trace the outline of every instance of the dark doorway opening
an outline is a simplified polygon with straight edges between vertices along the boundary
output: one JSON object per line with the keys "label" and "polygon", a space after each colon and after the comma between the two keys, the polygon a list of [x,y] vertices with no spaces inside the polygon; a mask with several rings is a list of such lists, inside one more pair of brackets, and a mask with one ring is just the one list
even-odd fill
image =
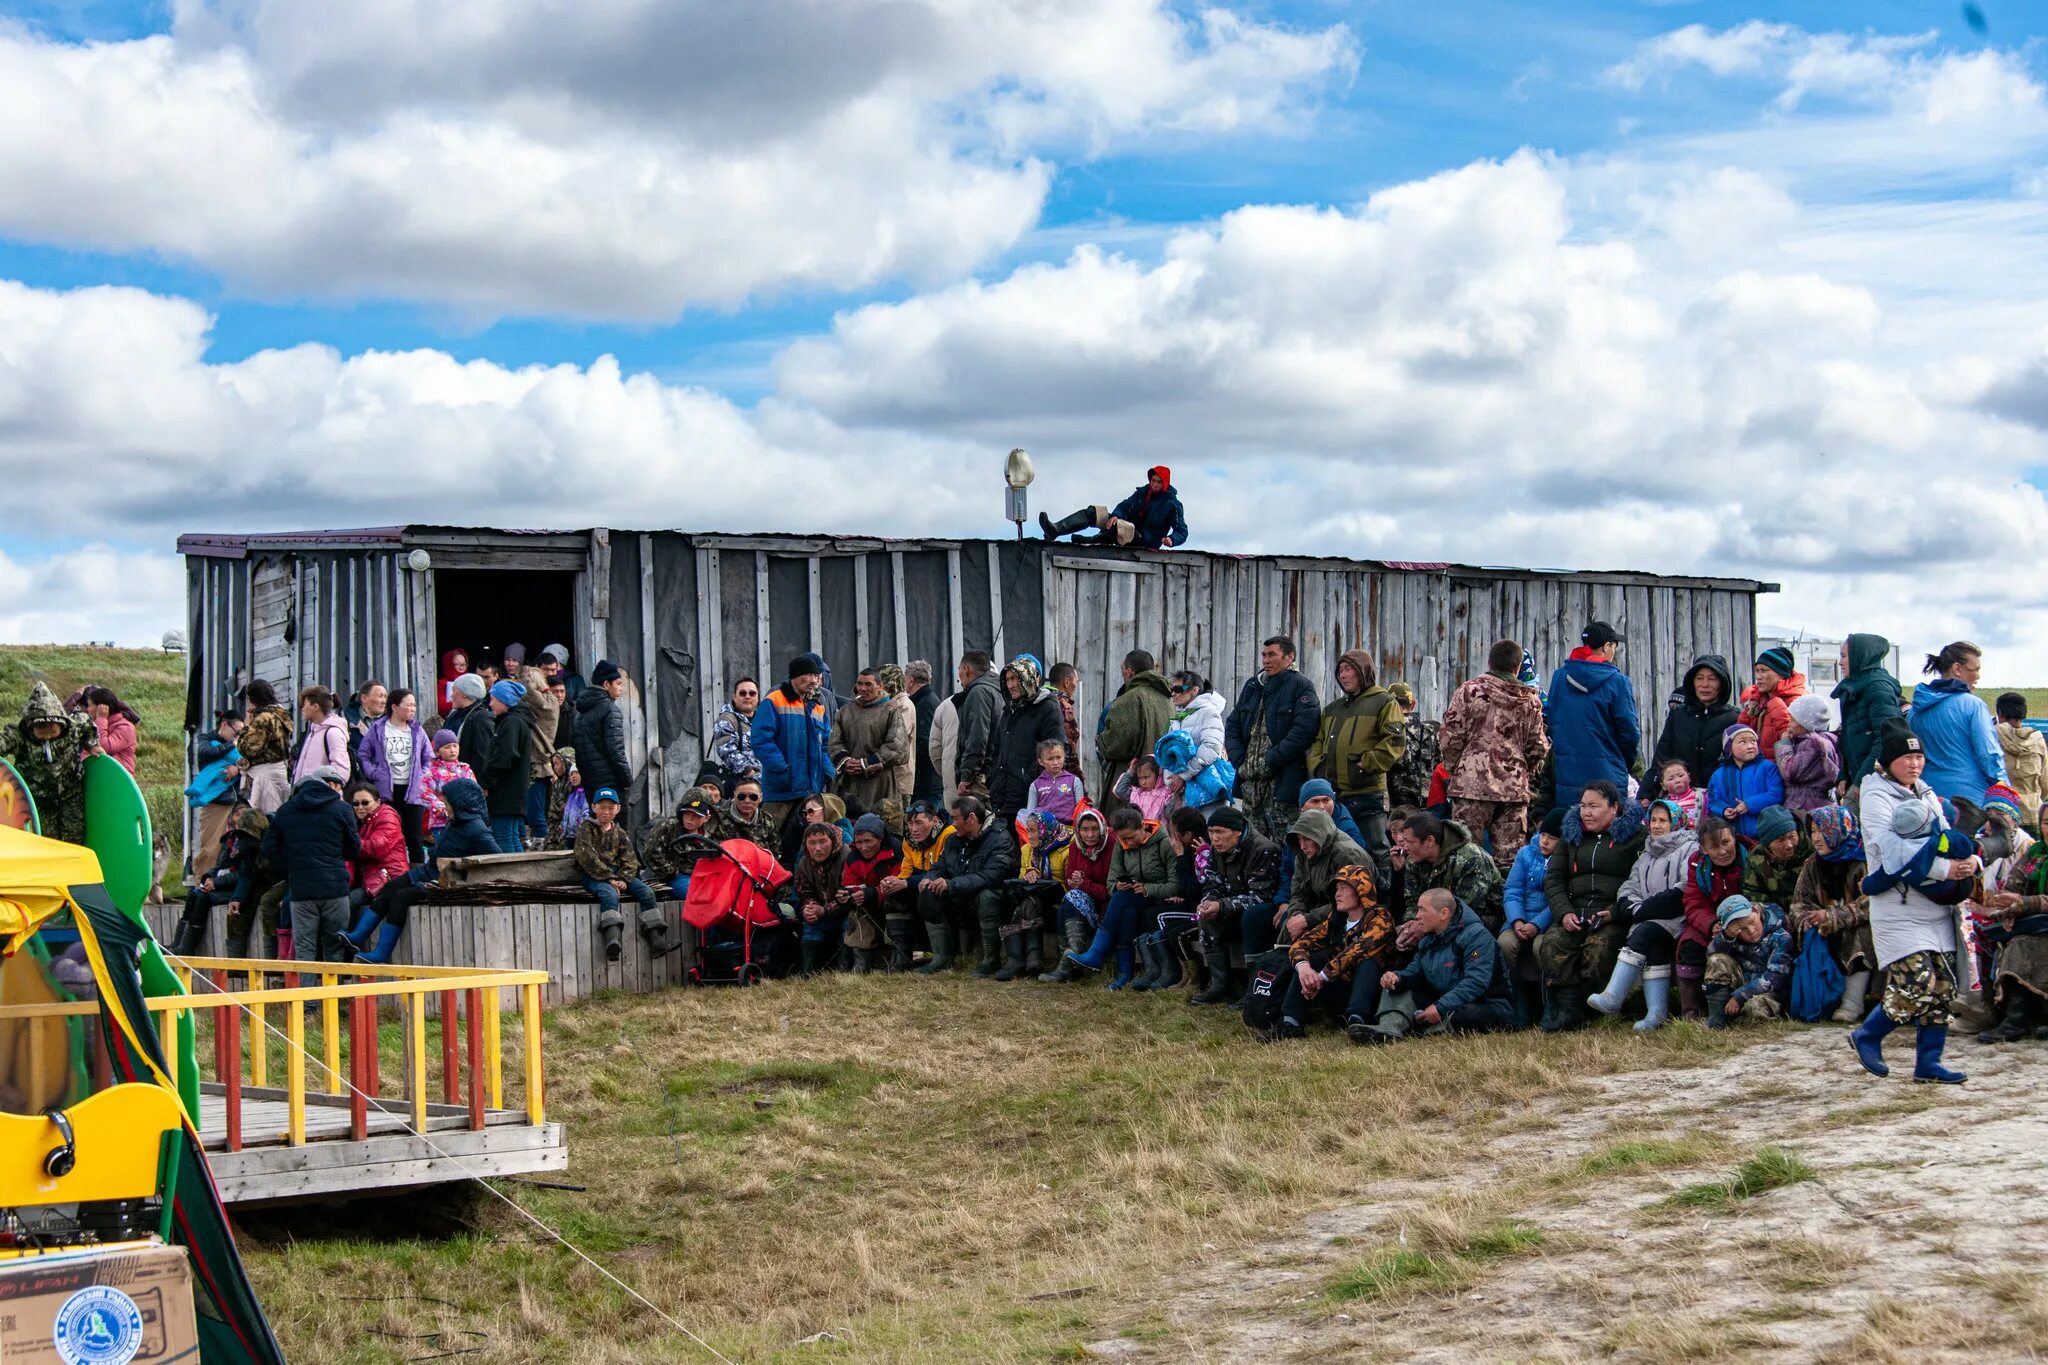
{"label": "dark doorway opening", "polygon": [[543,646],[560,642],[574,651],[575,572],[567,571],[462,569],[439,569],[435,576],[437,662],[450,649],[461,649],[468,655],[472,669],[483,663],[500,664],[504,648],[515,641],[525,645],[529,661],[536,661]]}

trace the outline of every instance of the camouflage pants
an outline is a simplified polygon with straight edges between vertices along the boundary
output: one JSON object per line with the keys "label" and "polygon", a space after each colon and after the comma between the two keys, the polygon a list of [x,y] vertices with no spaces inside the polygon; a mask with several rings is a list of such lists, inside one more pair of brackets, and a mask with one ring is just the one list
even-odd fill
{"label": "camouflage pants", "polygon": [[1516,856],[1527,841],[1528,803],[1493,802],[1454,797],[1452,801],[1452,818],[1466,827],[1475,839],[1485,839],[1490,843],[1491,857],[1504,874],[1510,869]]}
{"label": "camouflage pants", "polygon": [[1590,983],[1606,983],[1625,940],[1626,928],[1610,915],[1609,920],[1597,929],[1568,930],[1556,922],[1535,941],[1536,953],[1544,984],[1550,987],[1577,987]]}
{"label": "camouflage pants", "polygon": [[1715,953],[1708,956],[1703,982],[1707,1007],[1706,1022],[1710,1028],[1720,1028],[1732,1023],[1761,1022],[1780,1018],[1785,1013],[1782,1004],[1775,996],[1759,995],[1745,1000],[1736,1016],[1729,1016],[1725,1009],[1732,994],[1744,984],[1746,979],[1740,963],[1728,954]]}
{"label": "camouflage pants", "polygon": [[1300,816],[1300,805],[1268,798],[1261,806],[1265,821],[1265,832],[1268,837],[1283,843],[1287,840],[1291,829]]}
{"label": "camouflage pants", "polygon": [[1957,987],[1953,964],[1948,954],[1919,951],[1893,962],[1884,971],[1883,1010],[1897,1024],[1924,1027],[1946,1027],[1951,1020]]}

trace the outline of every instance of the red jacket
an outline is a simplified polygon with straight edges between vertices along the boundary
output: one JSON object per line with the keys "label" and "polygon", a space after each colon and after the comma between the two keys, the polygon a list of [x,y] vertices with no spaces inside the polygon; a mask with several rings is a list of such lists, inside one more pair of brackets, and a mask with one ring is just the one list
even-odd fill
{"label": "red jacket", "polygon": [[1106,903],[1109,894],[1107,882],[1111,857],[1118,844],[1112,834],[1104,839],[1102,847],[1095,856],[1090,857],[1077,838],[1068,842],[1065,869],[1068,888],[1082,890],[1099,904]]}
{"label": "red jacket", "polygon": [[[1738,856],[1727,868],[1717,867],[1703,850],[1696,850],[1688,861],[1683,894],[1684,926],[1679,936],[1680,944],[1695,943],[1703,949],[1711,942],[1717,927],[1716,912],[1722,900],[1741,893],[1749,847],[1738,837]],[[1699,968],[1688,971],[1681,961],[1679,975],[1698,976]]]}
{"label": "red jacket", "polygon": [[885,842],[873,860],[864,860],[856,852],[849,852],[845,861],[842,876],[842,886],[862,888],[862,907],[871,910],[880,904],[879,883],[883,878],[896,875],[902,855],[895,847]]}
{"label": "red jacket", "polygon": [[369,819],[359,824],[358,835],[362,852],[352,865],[352,881],[370,896],[375,896],[389,880],[406,872],[410,865],[402,825],[396,810],[387,803],[381,803]]}
{"label": "red jacket", "polygon": [[1740,722],[1758,731],[1761,757],[1773,757],[1777,741],[1784,736],[1791,722],[1789,703],[1807,694],[1808,688],[1806,675],[1796,672],[1781,681],[1774,692],[1766,696],[1753,685],[1743,689],[1739,714]]}

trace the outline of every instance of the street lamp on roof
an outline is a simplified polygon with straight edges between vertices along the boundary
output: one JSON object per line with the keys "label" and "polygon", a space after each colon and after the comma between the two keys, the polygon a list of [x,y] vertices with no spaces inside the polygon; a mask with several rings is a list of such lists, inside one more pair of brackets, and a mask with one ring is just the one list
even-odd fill
{"label": "street lamp on roof", "polygon": [[1018,540],[1024,539],[1023,526],[1028,517],[1028,487],[1036,477],[1031,457],[1021,448],[1012,448],[1005,461],[1006,501],[1006,517],[1016,523]]}

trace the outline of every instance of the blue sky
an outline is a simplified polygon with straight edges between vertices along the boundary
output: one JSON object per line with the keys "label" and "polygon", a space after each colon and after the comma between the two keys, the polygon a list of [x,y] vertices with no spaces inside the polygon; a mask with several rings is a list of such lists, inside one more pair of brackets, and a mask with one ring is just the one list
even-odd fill
{"label": "blue sky", "polygon": [[[2048,95],[2038,7],[1937,5],[1449,4],[988,0],[969,10],[847,0],[816,8],[593,0],[568,24],[535,0],[391,0],[373,13],[302,0],[190,0],[174,26],[168,4],[15,0],[0,23],[0,476],[31,479],[55,463],[97,465],[99,495],[0,533],[0,590],[65,605],[0,607],[0,638],[153,638],[178,612],[177,530],[421,519],[1000,532],[967,469],[1018,442],[1039,454],[1045,504],[1109,497],[1155,458],[1175,464],[1208,546],[1747,574],[1787,584],[1765,615],[1819,631],[1877,627],[1914,642],[1973,634],[2048,673],[2048,638],[1985,571],[2048,548],[2048,315]],[[1911,489],[1934,466],[1964,491],[1932,505]]]}

